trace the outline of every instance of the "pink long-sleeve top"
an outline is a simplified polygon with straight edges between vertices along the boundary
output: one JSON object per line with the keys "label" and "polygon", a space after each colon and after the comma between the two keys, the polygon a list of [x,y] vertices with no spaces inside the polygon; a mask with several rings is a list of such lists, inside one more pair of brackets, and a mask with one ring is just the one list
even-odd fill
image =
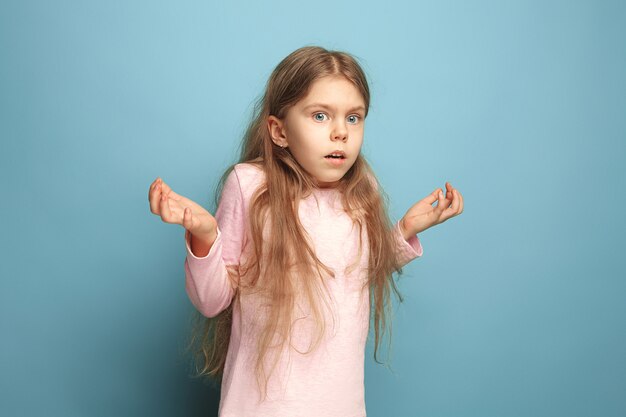
{"label": "pink long-sleeve top", "polygon": [[[229,276],[226,266],[238,266],[253,252],[247,219],[252,194],[264,181],[264,172],[254,164],[237,164],[226,180],[215,216],[218,224],[217,237],[206,257],[197,257],[191,252],[189,231],[185,235],[187,254],[185,261],[186,290],[193,305],[205,316],[214,317],[234,302],[231,333],[222,382],[219,417],[366,417],[364,393],[364,361],[366,341],[369,329],[369,290],[361,290],[369,257],[366,232],[363,241],[363,249],[358,260],[359,237],[358,228],[342,209],[340,196],[336,190],[320,189],[301,201],[298,213],[303,226],[313,242],[316,255],[326,265],[334,270],[335,278],[327,281],[332,309],[328,318],[325,334],[318,348],[306,354],[312,339],[310,323],[304,313],[293,323],[291,347],[288,345],[268,383],[268,396],[262,401],[254,372],[255,348],[259,327],[251,324],[258,322],[258,304],[254,294],[240,293],[234,298],[236,284]],[[398,258],[402,266],[422,255],[423,249],[417,236],[404,240],[397,222],[393,231],[397,238]]]}

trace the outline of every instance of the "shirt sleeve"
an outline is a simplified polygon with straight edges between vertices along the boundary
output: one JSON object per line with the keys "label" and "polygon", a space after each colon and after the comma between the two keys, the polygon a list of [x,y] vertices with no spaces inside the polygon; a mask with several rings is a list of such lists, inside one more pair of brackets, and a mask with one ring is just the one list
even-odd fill
{"label": "shirt sleeve", "polygon": [[[402,230],[400,226],[400,220],[395,224],[393,232],[396,238],[397,246],[397,259],[401,268],[418,257],[421,257],[423,253],[423,249],[420,241],[417,235],[412,236],[407,240],[403,237]],[[372,175],[367,175],[375,190],[378,190],[378,183],[376,178]]]}
{"label": "shirt sleeve", "polygon": [[244,214],[243,196],[238,176],[235,167],[225,181],[220,200],[215,216],[217,223],[217,236],[207,255],[203,257],[197,257],[192,253],[190,243],[191,235],[189,231],[185,231],[186,257],[184,265],[186,291],[192,304],[206,317],[215,317],[229,306],[235,293],[235,284],[229,276],[227,266],[238,266],[243,244],[245,223]]}
{"label": "shirt sleeve", "polygon": [[423,248],[417,235],[411,236],[407,241],[403,236],[400,226],[400,221],[398,221],[394,227],[394,234],[396,237],[398,245],[397,257],[400,267],[403,267],[411,261],[423,255]]}

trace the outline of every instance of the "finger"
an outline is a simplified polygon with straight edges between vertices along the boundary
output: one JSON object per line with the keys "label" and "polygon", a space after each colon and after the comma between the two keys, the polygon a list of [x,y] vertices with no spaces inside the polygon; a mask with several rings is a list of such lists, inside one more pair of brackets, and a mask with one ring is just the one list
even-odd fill
{"label": "finger", "polygon": [[452,197],[452,201],[450,206],[448,209],[452,214],[453,216],[459,214],[458,212],[460,203],[460,201],[457,194],[455,189],[451,189],[450,193]]}
{"label": "finger", "polygon": [[151,183],[149,187],[148,200],[150,201],[152,194],[155,188],[158,181],[158,176],[157,179],[156,179]]}
{"label": "finger", "polygon": [[158,215],[160,214],[160,211],[159,206],[160,208],[161,190],[160,183],[156,183],[151,191],[150,190],[149,199],[151,212]]}
{"label": "finger", "polygon": [[459,191],[455,189],[455,193],[456,193],[459,199],[459,213],[460,215],[463,211],[464,202],[463,199],[462,195]]}
{"label": "finger", "polygon": [[449,182],[446,182],[445,187],[446,185],[446,198],[452,201],[454,197],[453,194],[453,190],[454,188],[452,186]]}
{"label": "finger", "polygon": [[440,190],[438,187],[437,189],[433,191],[433,192],[423,199],[421,200],[431,205],[437,201],[438,199],[438,194]]}
{"label": "finger", "polygon": [[172,219],[171,218],[172,216],[168,200],[168,198],[167,194],[163,193],[161,194],[160,203],[160,213],[162,220],[168,223],[172,223]]}
{"label": "finger", "polygon": [[452,202],[451,195],[452,194],[448,193],[445,196],[442,190],[440,193],[440,203],[438,203],[438,207],[439,207],[441,211],[443,211],[449,208]]}
{"label": "finger", "polygon": [[172,191],[171,187],[167,184],[165,182],[161,181],[160,184],[161,184],[162,192],[168,195],[172,192]]}
{"label": "finger", "polygon": [[161,185],[162,191],[163,192],[168,195],[168,198],[175,201],[179,201],[181,200],[181,196],[174,192],[172,188],[168,185],[165,183],[161,181]]}
{"label": "finger", "polygon": [[438,189],[437,199],[437,204],[436,208],[439,212],[443,212],[448,206],[446,198],[445,198],[442,190]]}

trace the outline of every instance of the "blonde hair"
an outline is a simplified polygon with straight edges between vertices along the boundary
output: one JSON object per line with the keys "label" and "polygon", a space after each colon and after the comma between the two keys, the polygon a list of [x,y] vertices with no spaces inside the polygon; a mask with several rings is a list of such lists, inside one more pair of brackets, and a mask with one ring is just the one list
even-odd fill
{"label": "blonde hair", "polygon": [[[266,181],[252,196],[248,219],[254,247],[254,256],[244,265],[228,268],[238,285],[235,298],[248,291],[260,291],[267,299],[267,316],[258,341],[258,355],[255,371],[258,384],[266,398],[267,382],[279,358],[276,353],[268,370],[264,360],[272,351],[276,335],[281,349],[290,339],[293,309],[297,293],[308,301],[316,323],[317,337],[312,349],[317,347],[323,336],[326,324],[318,301],[327,302],[324,273],[334,278],[334,272],[318,259],[299,220],[297,203],[315,187],[314,180],[298,163],[287,148],[282,148],[272,143],[267,126],[267,120],[270,114],[282,119],[289,108],[306,95],[314,81],[327,76],[343,76],[358,89],[364,99],[367,116],[370,100],[370,94],[366,76],[355,58],[344,52],[327,50],[317,46],[307,46],[296,50],[281,61],[270,76],[263,96],[256,103],[253,117],[243,138],[239,163],[245,162],[254,164],[264,171]],[[365,227],[369,243],[367,278],[362,288],[370,288],[371,314],[374,320],[375,336],[374,360],[378,363],[378,350],[388,324],[391,338],[391,320],[388,320],[391,289],[403,301],[393,279],[394,271],[401,275],[402,271],[397,261],[397,245],[387,211],[387,198],[365,158],[360,154],[354,164],[340,181],[338,186],[345,211],[358,226],[360,233]],[[188,349],[193,351],[197,376],[206,376],[218,383],[223,375],[232,322],[233,299],[229,307],[214,318],[206,318],[197,313]],[[225,180],[236,164],[229,167],[221,178],[215,195],[220,194]],[[269,238],[263,239],[263,233],[265,222],[269,223]]]}

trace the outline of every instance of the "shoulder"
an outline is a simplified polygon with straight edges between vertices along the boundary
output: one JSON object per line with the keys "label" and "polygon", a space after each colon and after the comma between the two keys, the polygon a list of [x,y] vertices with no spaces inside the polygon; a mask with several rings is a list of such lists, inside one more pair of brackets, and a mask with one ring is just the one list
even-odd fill
{"label": "shoulder", "polygon": [[244,197],[250,197],[254,192],[259,187],[265,182],[265,172],[259,164],[247,163],[241,163],[235,164],[226,181],[228,183],[237,183]]}
{"label": "shoulder", "polygon": [[239,163],[234,166],[233,171],[242,186],[247,185],[264,182],[265,178],[265,172],[259,164],[247,163]]}
{"label": "shoulder", "polygon": [[260,176],[264,176],[264,172],[261,166],[255,163],[246,162],[244,163],[238,163],[234,165],[234,169],[239,177],[250,178],[258,177]]}

